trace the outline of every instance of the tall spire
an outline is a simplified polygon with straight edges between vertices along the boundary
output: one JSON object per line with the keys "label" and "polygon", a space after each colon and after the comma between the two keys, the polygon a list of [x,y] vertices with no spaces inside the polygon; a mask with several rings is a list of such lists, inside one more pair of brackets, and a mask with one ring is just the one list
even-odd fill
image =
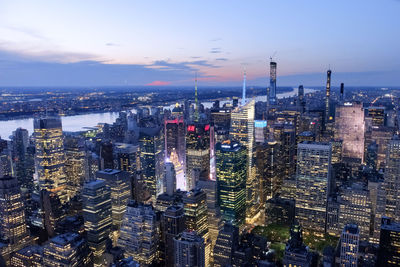
{"label": "tall spire", "polygon": [[244,69],[244,77],[243,82],[242,97],[241,104],[243,107],[246,103],[246,69]]}
{"label": "tall spire", "polygon": [[196,106],[195,110],[194,119],[197,123],[199,120],[199,109],[198,98],[197,81],[197,72],[195,75],[195,104]]}
{"label": "tall spire", "polygon": [[331,72],[330,67],[327,72],[327,78],[326,89],[325,106],[325,119],[323,127],[323,131],[324,130],[326,129],[326,125],[329,119],[330,107],[330,98],[331,80]]}

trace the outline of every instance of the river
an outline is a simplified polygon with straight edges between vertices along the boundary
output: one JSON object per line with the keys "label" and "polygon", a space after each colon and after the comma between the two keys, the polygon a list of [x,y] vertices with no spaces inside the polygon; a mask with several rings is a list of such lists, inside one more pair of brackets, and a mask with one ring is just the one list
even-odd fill
{"label": "river", "polygon": [[[118,112],[107,112],[105,113],[91,113],[87,114],[70,116],[66,116],[62,117],[62,126],[64,131],[74,132],[79,131],[85,130],[86,127],[94,127],[100,123],[113,123],[118,117]],[[28,130],[30,135],[33,131],[33,117],[28,119],[17,119],[5,121],[0,121],[0,137],[4,139],[8,139],[16,129],[20,127]],[[289,97],[297,95],[298,88],[293,88],[293,90],[289,92],[282,93],[277,95],[278,98],[282,98]],[[258,96],[254,98],[257,101],[266,101],[266,96]],[[213,102],[202,102],[206,109],[212,106]],[[310,93],[316,90],[305,88],[305,93]],[[219,102],[222,105],[227,102],[231,102],[231,100],[224,100]],[[170,105],[165,108],[172,108],[176,105],[174,104]]]}

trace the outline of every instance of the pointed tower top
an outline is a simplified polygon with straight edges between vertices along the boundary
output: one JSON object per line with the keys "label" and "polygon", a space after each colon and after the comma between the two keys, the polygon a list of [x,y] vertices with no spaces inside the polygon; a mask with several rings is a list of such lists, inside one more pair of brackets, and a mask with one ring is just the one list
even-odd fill
{"label": "pointed tower top", "polygon": [[243,82],[242,97],[241,104],[243,107],[246,103],[246,69],[244,69],[244,77]]}

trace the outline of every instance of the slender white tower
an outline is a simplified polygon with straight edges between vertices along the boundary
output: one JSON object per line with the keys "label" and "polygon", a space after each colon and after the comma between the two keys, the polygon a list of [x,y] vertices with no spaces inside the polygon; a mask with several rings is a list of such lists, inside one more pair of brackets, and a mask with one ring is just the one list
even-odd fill
{"label": "slender white tower", "polygon": [[243,82],[242,97],[241,104],[243,107],[246,103],[246,70],[244,70],[244,77]]}

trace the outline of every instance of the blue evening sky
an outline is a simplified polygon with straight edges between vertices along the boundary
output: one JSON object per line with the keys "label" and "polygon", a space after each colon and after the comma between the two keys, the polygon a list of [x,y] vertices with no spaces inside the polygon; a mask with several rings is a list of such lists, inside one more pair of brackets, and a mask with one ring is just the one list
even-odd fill
{"label": "blue evening sky", "polygon": [[326,69],[331,66],[333,84],[384,86],[400,86],[400,0],[342,0],[326,1],[320,0],[220,1],[162,0],[158,1],[106,0],[71,0],[65,1],[43,0],[0,0],[0,86],[70,86],[129,85],[191,85],[196,71],[199,78],[199,86],[212,85],[240,85],[244,67],[247,72],[249,85],[267,86],[269,57],[273,55],[278,64],[278,86],[293,85],[324,85]]}

